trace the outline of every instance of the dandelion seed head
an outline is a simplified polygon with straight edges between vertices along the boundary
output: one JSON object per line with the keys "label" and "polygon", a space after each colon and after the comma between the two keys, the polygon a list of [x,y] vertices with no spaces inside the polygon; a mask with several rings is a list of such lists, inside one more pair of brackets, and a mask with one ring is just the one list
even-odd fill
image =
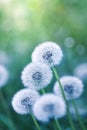
{"label": "dandelion seed head", "polygon": [[62,52],[62,51],[59,45],[55,43],[50,41],[47,41],[43,43],[36,47],[32,54],[32,60],[33,62],[37,62],[44,63],[50,66],[58,65],[59,64],[61,60],[63,55]]}
{"label": "dandelion seed head", "polygon": [[44,122],[48,122],[50,119],[55,118],[55,119],[60,118],[66,114],[66,107],[64,102],[62,98],[58,98],[56,95],[52,94],[46,94],[42,96],[36,101],[36,102],[33,107],[33,112],[36,118],[40,121]]}
{"label": "dandelion seed head", "polygon": [[[82,94],[83,90],[83,84],[81,80],[76,77],[72,76],[65,76],[61,78],[60,81],[62,85],[65,95],[67,99],[67,100],[77,98]],[[58,83],[57,81],[54,86],[54,90],[53,90],[55,94],[59,95],[57,96],[62,96],[59,84]]]}
{"label": "dandelion seed head", "polygon": [[8,80],[9,76],[7,69],[2,65],[0,65],[0,88],[4,86]]}
{"label": "dandelion seed head", "polygon": [[42,73],[37,71],[38,72],[36,72],[32,75],[32,79],[38,82],[39,81],[42,79]]}
{"label": "dandelion seed head", "polygon": [[53,74],[52,76],[52,72],[49,66],[45,64],[37,63],[31,63],[27,65],[24,69],[22,73],[22,74],[21,78],[23,83],[25,87],[30,87],[28,88],[39,90],[45,87],[51,82]]}
{"label": "dandelion seed head", "polygon": [[19,114],[28,114],[32,112],[32,107],[36,101],[40,96],[38,92],[34,90],[29,89],[25,88],[27,89],[23,89],[17,92],[14,96],[12,100],[12,106],[15,111]]}
{"label": "dandelion seed head", "polygon": [[84,81],[86,81],[87,79],[87,63],[85,62],[86,63],[82,63],[77,66],[74,70],[74,75],[75,75]]}

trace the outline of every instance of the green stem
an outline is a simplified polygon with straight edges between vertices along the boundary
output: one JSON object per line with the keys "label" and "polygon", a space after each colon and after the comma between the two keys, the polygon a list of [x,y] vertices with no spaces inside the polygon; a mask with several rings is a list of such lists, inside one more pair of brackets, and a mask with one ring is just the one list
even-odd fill
{"label": "green stem", "polygon": [[[57,119],[54,119],[57,127],[59,129],[57,130],[61,130],[60,124],[59,123]],[[41,90],[43,95],[44,93],[45,95],[45,90],[44,89]]]}
{"label": "green stem", "polygon": [[55,120],[58,130],[62,130],[61,129],[60,125],[57,119],[55,119]]}
{"label": "green stem", "polygon": [[65,96],[62,86],[62,85],[59,78],[58,74],[55,68],[56,67],[52,67],[54,74],[57,80],[60,87],[61,92],[66,104],[67,108],[67,115],[71,126],[72,130],[76,130],[74,125],[72,119],[69,109],[68,103]]}
{"label": "green stem", "polygon": [[40,129],[39,125],[36,119],[32,113],[31,116],[33,120],[34,124],[35,123],[37,130],[41,130]]}
{"label": "green stem", "polygon": [[76,115],[80,125],[82,129],[82,130],[86,130],[86,129],[80,117],[77,106],[74,100],[72,100],[72,103],[75,109]]}
{"label": "green stem", "polygon": [[41,90],[42,94],[45,94],[45,90],[43,89]]}
{"label": "green stem", "polygon": [[1,102],[3,106],[4,110],[6,113],[9,119],[11,119],[10,122],[11,120],[11,126],[13,130],[17,130],[16,129],[14,122],[12,121],[11,115],[9,111],[6,103],[3,95],[3,93],[0,89],[0,96]]}

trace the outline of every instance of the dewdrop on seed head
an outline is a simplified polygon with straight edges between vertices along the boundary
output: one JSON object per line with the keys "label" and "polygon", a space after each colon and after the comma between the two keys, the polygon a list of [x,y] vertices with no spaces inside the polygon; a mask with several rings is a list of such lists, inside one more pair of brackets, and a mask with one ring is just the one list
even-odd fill
{"label": "dewdrop on seed head", "polygon": [[53,94],[46,94],[42,96],[41,96],[36,102],[33,107],[33,111],[34,115],[38,120],[42,122],[47,122],[51,120],[49,119],[55,119],[60,118],[66,114],[66,108],[65,103],[62,98],[60,98]]}
{"label": "dewdrop on seed head", "polygon": [[0,65],[0,88],[4,86],[8,80],[9,76],[8,72],[6,68],[4,66]]}
{"label": "dewdrop on seed head", "polygon": [[22,73],[22,74],[21,78],[23,83],[25,87],[30,87],[28,88],[39,90],[45,87],[51,82],[52,78],[53,74],[52,76],[52,72],[50,68],[50,67],[44,64],[39,64],[41,63],[37,64],[39,63],[31,63],[27,65],[24,69]]}
{"label": "dewdrop on seed head", "polygon": [[77,66],[74,70],[74,75],[75,75],[84,81],[86,81],[87,79],[87,62],[83,63],[82,63]]}
{"label": "dewdrop on seed head", "polygon": [[39,93],[37,91],[29,89],[23,89],[19,91],[14,95],[14,96],[12,100],[12,106],[15,111],[19,114],[23,114],[21,115],[25,114],[28,114],[32,112],[32,107],[37,99],[40,97]]}
{"label": "dewdrop on seed head", "polygon": [[[82,94],[83,90],[83,84],[81,80],[76,77],[72,76],[65,76],[61,78],[60,81],[62,85],[67,101],[68,100],[72,99],[77,98]],[[62,95],[59,84],[58,83],[57,81],[54,86],[54,93],[59,96],[63,96]]]}
{"label": "dewdrop on seed head", "polygon": [[37,62],[44,63],[50,66],[58,65],[59,64],[61,60],[63,55],[62,52],[62,51],[59,45],[55,43],[50,41],[45,41],[47,42],[44,42],[35,48],[32,54],[32,60],[33,62]]}

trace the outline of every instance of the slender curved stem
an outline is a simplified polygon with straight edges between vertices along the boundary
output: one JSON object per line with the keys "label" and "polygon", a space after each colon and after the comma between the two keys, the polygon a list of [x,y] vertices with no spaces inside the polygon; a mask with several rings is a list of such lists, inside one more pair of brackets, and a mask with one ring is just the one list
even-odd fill
{"label": "slender curved stem", "polygon": [[65,96],[62,86],[62,85],[59,78],[58,74],[55,68],[56,67],[52,67],[52,69],[56,78],[56,80],[57,80],[60,87],[61,92],[66,104],[67,108],[67,113],[68,119],[70,123],[72,130],[76,130],[74,125],[72,119],[69,109],[68,103]]}
{"label": "slender curved stem", "polygon": [[36,119],[32,113],[31,116],[33,120],[34,124],[35,123],[37,130],[40,130],[40,127]]}
{"label": "slender curved stem", "polygon": [[41,90],[42,94],[45,94],[45,90],[43,89]]}
{"label": "slender curved stem", "polygon": [[80,125],[82,129],[82,130],[86,130],[86,129],[80,117],[77,106],[74,100],[72,100],[72,103],[75,109],[76,115]]}
{"label": "slender curved stem", "polygon": [[61,128],[58,120],[56,118],[55,120],[58,130],[61,130]]}

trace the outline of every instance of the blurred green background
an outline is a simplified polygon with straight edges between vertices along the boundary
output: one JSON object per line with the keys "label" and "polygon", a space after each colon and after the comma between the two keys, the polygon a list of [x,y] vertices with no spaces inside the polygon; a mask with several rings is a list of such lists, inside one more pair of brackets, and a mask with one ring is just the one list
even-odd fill
{"label": "blurred green background", "polygon": [[[29,115],[25,116],[18,115],[18,114],[13,111],[11,104],[11,100],[14,94],[15,93],[19,90],[23,88],[23,84],[22,84],[20,79],[21,73],[25,65],[31,62],[31,54],[34,48],[39,44],[45,41],[53,41],[58,43],[61,47],[63,51],[64,55],[63,59],[61,63],[57,68],[59,72],[60,76],[66,74],[73,74],[73,71],[76,65],[80,63],[87,62],[87,0],[81,0],[83,1],[77,0],[32,0],[0,0],[0,64],[2,64],[6,66],[9,72],[10,76],[10,78],[7,84],[0,90],[1,95],[3,96],[5,101],[0,100],[0,130],[14,130],[13,126],[11,123],[13,121],[16,127],[16,130],[34,130],[36,129],[30,116]],[[65,116],[65,118],[59,120],[60,123],[63,128],[64,129],[69,130],[71,129],[67,129],[70,127],[68,121]],[[87,93],[86,91],[78,101],[79,103],[81,99],[82,105],[80,102],[80,106],[83,107],[87,108],[86,101],[84,104],[84,100],[85,102],[87,97]],[[51,123],[45,124],[40,124],[42,129],[43,130],[48,130],[54,129],[52,123],[53,123],[55,122],[51,121],[53,122]],[[82,118],[86,126],[87,124],[87,112],[84,118],[82,115]],[[76,120],[74,120],[75,124],[76,124],[77,130],[81,130],[80,129]],[[52,91],[52,87],[50,88],[47,88],[46,92],[47,91]],[[51,85],[51,86],[53,86],[55,79],[54,79]],[[85,87],[85,91],[86,89],[87,91],[86,86],[87,83],[84,83]],[[9,113],[10,115],[12,117],[9,117]]]}

